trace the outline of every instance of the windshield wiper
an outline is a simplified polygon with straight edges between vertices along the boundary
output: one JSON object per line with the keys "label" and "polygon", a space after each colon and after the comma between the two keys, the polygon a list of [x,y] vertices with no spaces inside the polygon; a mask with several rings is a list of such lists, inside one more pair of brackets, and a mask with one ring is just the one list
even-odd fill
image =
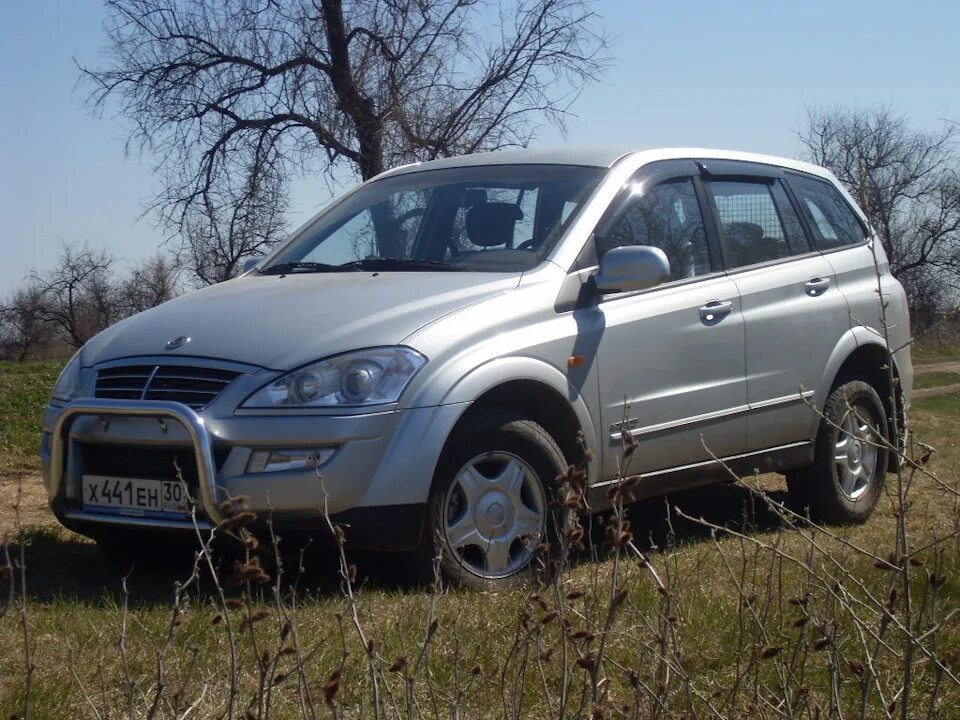
{"label": "windshield wiper", "polygon": [[438,261],[390,257],[370,257],[337,266],[343,269],[355,269],[373,271],[410,270],[448,271],[469,271],[469,268],[453,265]]}
{"label": "windshield wiper", "polygon": [[276,264],[258,272],[258,274],[265,275],[320,272],[340,272],[346,269],[342,266],[315,262],[293,261]]}

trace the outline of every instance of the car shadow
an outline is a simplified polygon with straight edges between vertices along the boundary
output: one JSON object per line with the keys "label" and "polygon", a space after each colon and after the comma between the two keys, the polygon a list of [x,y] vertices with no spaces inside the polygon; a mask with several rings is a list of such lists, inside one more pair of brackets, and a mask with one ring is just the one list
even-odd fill
{"label": "car shadow", "polygon": [[[94,543],[60,528],[46,527],[26,531],[24,545],[28,598],[32,603],[60,600],[100,605],[108,598],[122,599],[125,577],[130,603],[142,607],[171,605],[175,583],[188,579],[194,566],[189,553],[175,553],[127,566],[105,558]],[[639,548],[645,552],[656,552],[666,547],[702,542],[710,538],[710,527],[681,517],[675,510],[715,525],[749,533],[766,532],[782,528],[781,518],[762,499],[740,484],[719,484],[630,503],[624,508]],[[342,585],[337,553],[317,548],[316,542],[302,554],[300,541],[283,541],[283,586],[318,597],[340,593]],[[401,553],[372,554],[348,550],[348,562],[355,567],[357,585],[399,592],[422,592],[424,579],[411,576],[412,563]],[[573,560],[576,565],[593,562],[605,555],[607,513],[595,516],[585,524],[590,530],[588,546]],[[215,589],[209,573],[203,567],[194,583],[195,591],[206,595]],[[762,493],[773,503],[784,503],[787,494],[779,489]],[[221,578],[227,574],[233,561],[225,558],[220,564]],[[9,548],[16,559],[20,551],[16,541]],[[264,565],[273,573],[272,557],[265,557]]]}

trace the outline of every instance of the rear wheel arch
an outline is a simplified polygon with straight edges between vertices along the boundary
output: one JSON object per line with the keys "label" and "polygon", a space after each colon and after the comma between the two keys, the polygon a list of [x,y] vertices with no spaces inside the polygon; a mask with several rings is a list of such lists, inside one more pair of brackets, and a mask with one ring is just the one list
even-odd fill
{"label": "rear wheel arch", "polygon": [[[824,397],[824,401],[834,389],[848,381],[859,380],[868,383],[877,393],[882,401],[887,418],[888,438],[894,438],[893,425],[894,417],[901,434],[905,420],[904,400],[899,381],[899,373],[895,358],[891,357],[885,346],[877,342],[869,342],[865,343],[861,341],[853,351],[848,354],[834,374],[830,387]],[[891,450],[888,467],[895,467],[898,460],[895,453]],[[891,376],[888,367],[892,369],[893,387],[890,382]]]}

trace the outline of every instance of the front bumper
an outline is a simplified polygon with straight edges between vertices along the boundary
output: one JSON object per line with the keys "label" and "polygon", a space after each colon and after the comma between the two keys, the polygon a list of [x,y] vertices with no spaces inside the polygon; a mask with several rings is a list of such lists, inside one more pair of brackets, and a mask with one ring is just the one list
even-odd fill
{"label": "front bumper", "polygon": [[[325,513],[356,528],[348,533],[348,543],[381,549],[413,547],[417,541],[436,463],[447,436],[466,405],[461,404],[350,415],[257,415],[207,416],[175,402],[82,399],[61,407],[50,406],[45,416],[41,454],[51,507],[63,524],[82,533],[94,536],[121,529],[194,530],[194,522],[102,514],[84,509],[79,493],[85,446],[110,447],[136,458],[137,453],[166,448],[187,453],[195,458],[196,526],[209,529],[221,519],[220,504],[229,497],[247,496],[250,509],[262,516],[269,514],[281,531],[322,533]],[[260,448],[335,447],[335,453],[321,468],[248,473],[250,455]]]}

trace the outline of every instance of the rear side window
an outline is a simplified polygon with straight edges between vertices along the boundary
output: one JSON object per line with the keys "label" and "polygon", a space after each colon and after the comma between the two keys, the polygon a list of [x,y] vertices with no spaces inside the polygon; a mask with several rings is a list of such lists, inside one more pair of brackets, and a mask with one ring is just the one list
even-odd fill
{"label": "rear side window", "polygon": [[610,230],[598,239],[597,251],[600,258],[612,248],[628,245],[654,246],[664,251],[670,263],[672,281],[706,274],[712,271],[702,217],[693,182],[689,177],[662,183],[630,199]]}
{"label": "rear side window", "polygon": [[789,182],[797,196],[802,210],[806,215],[817,243],[820,250],[828,250],[861,243],[866,239],[865,230],[856,214],[835,187],[827,182],[799,175],[791,175]]}
{"label": "rear side window", "polygon": [[[705,184],[714,203],[720,227],[720,240],[726,268],[734,268],[783,258],[806,251],[805,241],[796,217],[781,188],[775,182],[732,180],[707,180]],[[774,199],[777,192],[779,202]]]}

